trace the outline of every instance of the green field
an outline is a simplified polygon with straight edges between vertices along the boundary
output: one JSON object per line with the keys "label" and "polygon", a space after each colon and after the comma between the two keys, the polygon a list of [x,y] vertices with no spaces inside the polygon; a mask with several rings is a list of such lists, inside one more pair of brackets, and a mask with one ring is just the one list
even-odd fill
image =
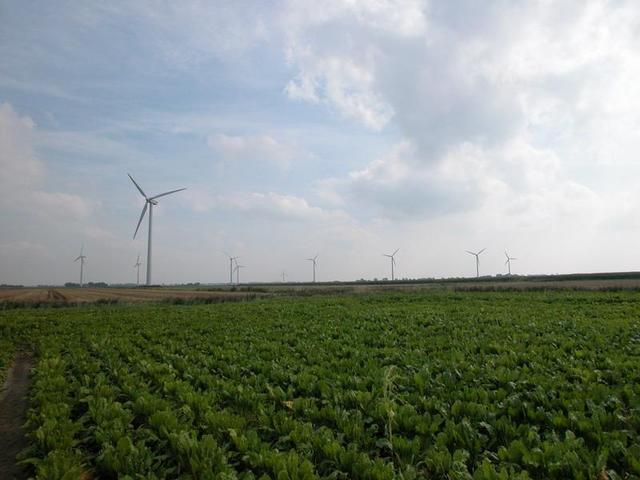
{"label": "green field", "polygon": [[[27,426],[31,447],[24,454],[37,478],[158,478],[385,479],[640,478],[640,293],[539,292],[504,293],[414,293],[257,300],[252,302],[208,305],[92,306],[62,309],[22,309],[0,312],[0,338],[15,348],[30,349],[35,357]],[[0,353],[0,367],[7,364]]]}

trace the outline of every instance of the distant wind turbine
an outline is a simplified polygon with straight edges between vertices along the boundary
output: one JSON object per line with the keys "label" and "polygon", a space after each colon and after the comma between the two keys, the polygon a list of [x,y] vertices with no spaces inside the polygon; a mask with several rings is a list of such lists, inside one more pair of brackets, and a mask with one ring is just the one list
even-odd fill
{"label": "distant wind turbine", "polygon": [[234,257],[225,252],[225,255],[229,258],[230,264],[230,280],[229,284],[232,285],[233,283],[233,279],[234,265],[233,267],[234,261],[237,265],[237,259],[241,257],[237,257],[239,256]]}
{"label": "distant wind turbine", "polygon": [[74,261],[74,262],[80,260],[80,288],[84,287],[83,286],[83,268],[87,258],[83,253],[83,245],[82,245],[80,254]]}
{"label": "distant wind turbine", "polygon": [[140,261],[140,255],[138,254],[137,260],[133,267],[137,269],[137,283],[135,284],[139,285],[140,277],[140,267],[142,264]]}
{"label": "distant wind turbine", "polygon": [[235,270],[236,274],[236,281],[239,286],[240,282],[240,278],[239,276],[241,267],[242,268],[246,268],[246,266],[242,265],[241,265],[236,262]]}
{"label": "distant wind turbine", "polygon": [[477,252],[478,253],[466,250],[468,251],[465,251],[470,254],[475,256],[476,260],[476,269],[477,273],[476,277],[479,278],[479,256],[482,252],[486,250],[486,248],[483,248],[483,249]]}
{"label": "distant wind turbine", "polygon": [[308,258],[307,260],[312,262],[313,266],[313,283],[317,282],[316,281],[316,273],[317,259],[319,255],[320,254],[316,254],[316,256],[312,258]]}
{"label": "distant wind turbine", "polygon": [[148,208],[149,212],[148,238],[147,253],[147,262],[146,285],[151,285],[151,269],[152,261],[151,263],[152,253],[152,220],[153,206],[158,204],[157,199],[161,197],[181,191],[186,190],[186,188],[181,188],[156,195],[152,197],[147,197],[146,195],[130,174],[127,174],[145,200],[145,204],[138,222],[133,238],[135,238],[139,228]]}
{"label": "distant wind turbine", "polygon": [[506,259],[505,265],[509,266],[508,267],[508,274],[511,275],[511,262],[512,260],[516,260],[518,259],[514,257],[510,257],[506,251],[504,252],[507,260]]}
{"label": "distant wind turbine", "polygon": [[286,273],[284,270],[281,275],[282,279],[283,284],[286,280]]}
{"label": "distant wind turbine", "polygon": [[390,258],[391,264],[391,280],[393,281],[395,278],[394,271],[395,263],[395,256],[399,250],[400,249],[396,249],[392,254],[383,254],[383,256]]}

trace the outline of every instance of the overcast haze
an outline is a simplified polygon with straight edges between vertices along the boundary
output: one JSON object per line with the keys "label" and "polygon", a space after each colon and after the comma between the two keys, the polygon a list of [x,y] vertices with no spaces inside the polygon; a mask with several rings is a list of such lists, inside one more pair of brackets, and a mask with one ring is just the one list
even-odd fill
{"label": "overcast haze", "polygon": [[464,251],[488,248],[481,258],[481,274],[506,273],[504,250],[514,257],[514,274],[640,270],[640,203],[640,4],[636,1],[443,1],[169,1],[95,2],[0,1],[0,283],[40,284],[78,281],[78,264],[72,263],[84,242],[87,258],[85,281],[134,282],[136,255],[146,261],[146,221],[134,241],[133,234],[143,202],[126,174],[131,173],[149,195],[187,186],[188,190],[162,199],[154,212],[154,283],[228,281],[228,262],[223,251],[241,256],[243,281],[277,281],[284,269],[291,281],[311,280],[309,257],[318,253],[318,281],[389,277],[389,261],[382,255],[398,248],[396,276],[401,277],[475,276],[475,259]]}

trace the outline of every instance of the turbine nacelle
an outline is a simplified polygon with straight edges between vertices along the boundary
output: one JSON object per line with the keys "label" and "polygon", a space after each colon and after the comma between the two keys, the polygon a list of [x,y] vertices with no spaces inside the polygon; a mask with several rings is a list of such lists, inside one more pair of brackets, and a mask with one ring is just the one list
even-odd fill
{"label": "turbine nacelle", "polygon": [[128,175],[129,177],[145,200],[145,204],[141,213],[133,238],[135,239],[141,223],[145,216],[147,211],[147,207],[150,205],[154,206],[158,205],[157,197],[158,198],[181,191],[186,190],[186,188],[177,189],[159,194],[152,197],[148,197],[142,189],[129,173]]}

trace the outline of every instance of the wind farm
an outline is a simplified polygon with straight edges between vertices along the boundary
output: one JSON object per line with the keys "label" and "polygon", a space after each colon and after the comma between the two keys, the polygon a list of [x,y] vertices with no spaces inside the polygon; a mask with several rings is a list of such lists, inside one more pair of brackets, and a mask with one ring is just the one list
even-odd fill
{"label": "wind farm", "polygon": [[194,480],[640,480],[640,192],[638,188],[640,137],[640,3],[629,0],[486,2],[459,0],[204,1],[2,2],[0,22],[0,480],[178,479]]}
{"label": "wind farm", "polygon": [[[462,275],[447,277],[438,277],[434,275],[429,275],[428,269],[417,275],[410,277],[397,278],[397,267],[396,256],[400,249],[396,248],[392,253],[384,253],[383,256],[389,259],[390,275],[380,280],[376,277],[368,279],[362,278],[331,280],[331,273],[327,273],[328,280],[321,282],[325,285],[339,283],[346,284],[374,285],[383,282],[409,284],[433,284],[450,285],[466,283],[474,278],[486,286],[490,282],[501,282],[510,279],[509,288],[514,288],[517,282],[524,282],[519,288],[529,288],[542,278],[546,279],[555,279],[561,282],[566,277],[573,280],[578,277],[586,279],[586,288],[594,288],[589,279],[591,274],[573,274],[568,277],[564,275],[524,274],[512,275],[512,262],[518,259],[510,256],[506,250],[504,252],[506,276],[502,278],[502,273],[480,275],[480,256],[488,249],[484,248],[478,251],[466,250],[466,253],[473,256],[475,261],[475,277]],[[147,249],[146,276],[144,283],[145,288],[153,286],[152,279],[153,207],[159,204],[158,199],[176,193],[184,191],[187,187],[171,190],[149,197],[138,183],[131,175],[127,174],[133,184],[144,200],[144,204],[132,238],[136,239],[144,218],[148,214]],[[240,276],[240,270],[247,267],[238,263],[240,256],[228,254],[225,250],[224,254],[228,260],[228,280],[227,285],[237,287],[241,285]],[[280,273],[281,283],[287,283],[304,285],[308,282],[312,285],[317,283],[317,270],[319,254],[305,259],[311,263],[311,276],[309,281],[303,278],[291,279],[285,271]],[[79,256],[74,259],[80,265],[80,279],[78,285],[84,288],[84,268],[86,257],[83,244]],[[135,286],[141,286],[140,268],[143,264],[138,253],[134,267],[136,271],[136,279]],[[257,280],[245,279],[243,285],[268,285],[272,283],[267,280]],[[226,282],[210,281],[208,282],[197,282],[198,285],[207,285],[211,288],[218,288]],[[628,285],[627,275],[623,272],[619,276],[623,280],[621,284]],[[618,274],[606,273],[608,283]],[[592,278],[598,278],[599,273],[594,273]],[[571,288],[576,288],[573,282]]]}

